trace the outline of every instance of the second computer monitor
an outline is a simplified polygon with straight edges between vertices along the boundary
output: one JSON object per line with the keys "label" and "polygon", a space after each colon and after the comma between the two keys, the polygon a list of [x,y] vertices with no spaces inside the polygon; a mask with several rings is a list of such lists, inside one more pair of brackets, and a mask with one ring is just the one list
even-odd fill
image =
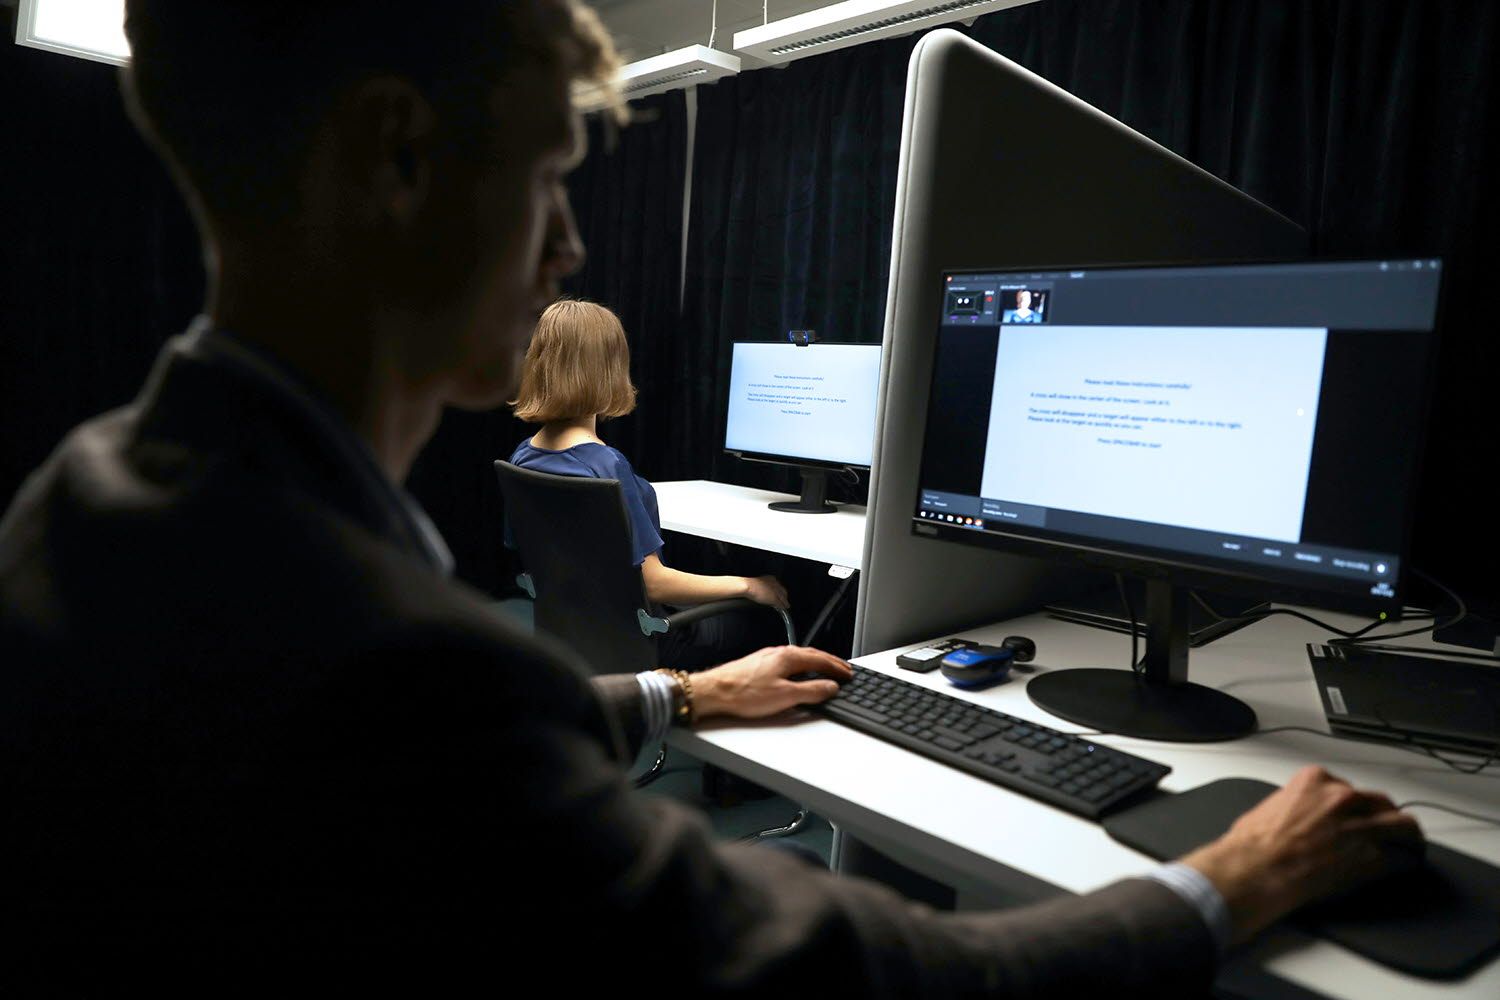
{"label": "second computer monitor", "polygon": [[809,513],[831,512],[834,508],[826,502],[826,475],[829,470],[869,467],[872,456],[880,361],[879,345],[814,343],[803,347],[788,343],[741,343],[734,343],[724,449],[743,458],[797,467],[802,473],[802,495],[799,501],[773,504],[773,509]]}

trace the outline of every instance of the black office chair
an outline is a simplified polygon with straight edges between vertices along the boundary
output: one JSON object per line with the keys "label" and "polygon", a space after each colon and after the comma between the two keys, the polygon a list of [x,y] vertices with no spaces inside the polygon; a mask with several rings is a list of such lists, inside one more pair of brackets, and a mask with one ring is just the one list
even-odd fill
{"label": "black office chair", "polygon": [[[704,618],[746,607],[779,614],[789,645],[796,642],[789,614],[743,598],[717,601],[665,615],[648,600],[641,571],[633,563],[628,516],[618,480],[552,475],[495,461],[513,540],[525,570],[517,580],[534,600],[536,627],[569,643],[597,673],[635,673],[659,666],[658,637]],[[660,774],[667,752],[664,744],[652,768],[636,782],[642,785]],[[800,828],[801,813],[788,827],[760,835],[783,835]]]}

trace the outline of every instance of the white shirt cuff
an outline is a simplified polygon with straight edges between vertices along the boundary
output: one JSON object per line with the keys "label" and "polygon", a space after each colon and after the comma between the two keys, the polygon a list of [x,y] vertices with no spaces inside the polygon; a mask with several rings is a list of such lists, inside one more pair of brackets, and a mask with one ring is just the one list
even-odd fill
{"label": "white shirt cuff", "polygon": [[1164,885],[1175,892],[1200,914],[1216,944],[1218,955],[1222,957],[1228,950],[1233,938],[1233,926],[1227,906],[1222,896],[1209,879],[1199,871],[1181,862],[1170,862],[1145,873],[1141,877]]}
{"label": "white shirt cuff", "polygon": [[643,747],[664,741],[671,725],[673,714],[675,680],[651,670],[634,675],[641,690],[644,724]]}

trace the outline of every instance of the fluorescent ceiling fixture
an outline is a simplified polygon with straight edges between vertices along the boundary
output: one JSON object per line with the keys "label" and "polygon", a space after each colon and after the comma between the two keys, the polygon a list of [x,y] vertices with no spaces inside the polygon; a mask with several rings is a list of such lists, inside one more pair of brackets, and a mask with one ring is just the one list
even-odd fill
{"label": "fluorescent ceiling fixture", "polygon": [[735,33],[732,46],[736,51],[772,63],[782,63],[886,37],[900,35],[954,21],[971,19],[984,14],[1027,3],[1033,0],[844,0],[800,14]]}
{"label": "fluorescent ceiling fixture", "polygon": [[122,64],[128,61],[130,52],[123,28],[124,0],[21,0],[18,12],[16,42],[23,45],[114,64]]}
{"label": "fluorescent ceiling fixture", "polygon": [[620,87],[626,98],[631,99],[708,82],[736,74],[740,71],[741,60],[737,57],[697,43],[653,57],[630,63],[623,67],[620,76]]}

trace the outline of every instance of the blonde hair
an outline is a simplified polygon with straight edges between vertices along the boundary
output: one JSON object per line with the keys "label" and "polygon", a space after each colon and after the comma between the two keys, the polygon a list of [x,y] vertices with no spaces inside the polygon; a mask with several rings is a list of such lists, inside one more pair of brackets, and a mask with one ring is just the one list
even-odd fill
{"label": "blonde hair", "polygon": [[603,111],[614,125],[622,126],[630,123],[631,117],[620,87],[620,72],[623,64],[610,35],[593,9],[575,0],[567,0],[566,8],[570,23],[564,41],[574,58],[571,97],[576,108],[581,112]]}
{"label": "blonde hair", "polygon": [[626,415],[635,409],[636,391],[629,377],[629,350],[621,321],[610,309],[592,302],[566,299],[553,303],[542,314],[528,346],[517,398],[511,401],[516,417],[529,423],[547,423],[596,415],[602,419]]}

